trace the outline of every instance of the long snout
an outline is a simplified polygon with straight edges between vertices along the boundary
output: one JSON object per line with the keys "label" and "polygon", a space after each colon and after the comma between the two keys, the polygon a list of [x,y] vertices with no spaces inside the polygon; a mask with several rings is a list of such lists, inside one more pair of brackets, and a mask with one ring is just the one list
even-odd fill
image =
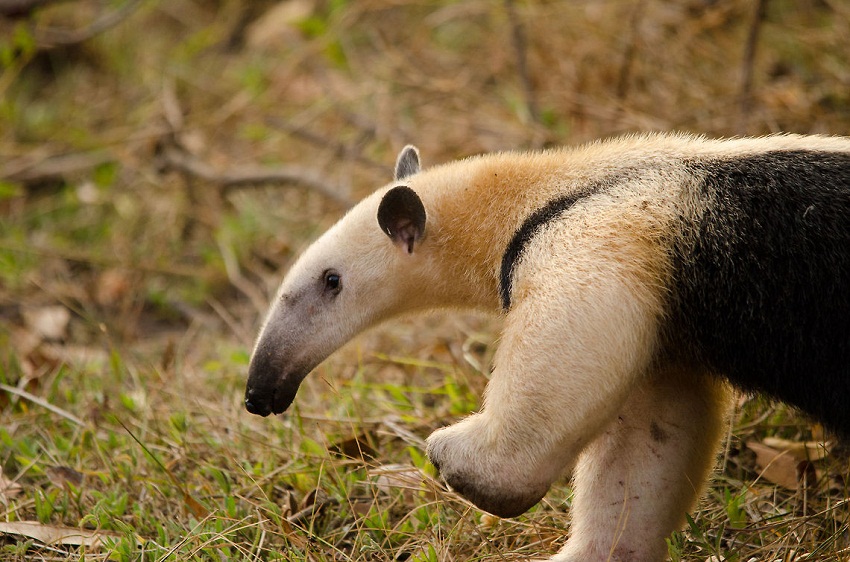
{"label": "long snout", "polygon": [[278,414],[284,412],[292,403],[296,395],[297,391],[307,372],[289,365],[279,350],[265,342],[261,341],[251,358],[245,396],[245,407],[250,413],[266,417],[271,413]]}

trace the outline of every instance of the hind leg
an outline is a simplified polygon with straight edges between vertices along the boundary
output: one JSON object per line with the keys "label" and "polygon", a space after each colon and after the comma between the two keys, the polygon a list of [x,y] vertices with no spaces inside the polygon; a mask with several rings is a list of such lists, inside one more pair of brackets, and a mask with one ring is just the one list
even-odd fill
{"label": "hind leg", "polygon": [[726,385],[707,375],[689,375],[672,368],[666,368],[634,389],[617,419],[582,454],[574,474],[575,493],[572,511],[571,537],[565,546],[552,560],[560,562],[624,561],[645,562],[665,560],[666,555],[665,539],[684,524],[686,513],[694,507],[714,462],[718,443],[722,435],[729,402],[729,392]]}

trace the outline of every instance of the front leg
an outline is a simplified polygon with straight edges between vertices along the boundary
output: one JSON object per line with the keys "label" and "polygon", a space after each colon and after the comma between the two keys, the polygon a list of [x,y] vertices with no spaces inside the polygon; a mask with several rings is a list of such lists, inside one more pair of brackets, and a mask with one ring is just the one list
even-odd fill
{"label": "front leg", "polygon": [[651,293],[635,286],[634,280],[612,265],[605,271],[579,272],[592,277],[564,282],[564,273],[540,269],[528,274],[518,286],[521,295],[508,315],[495,361],[495,370],[486,390],[483,409],[455,425],[435,432],[428,438],[427,454],[448,484],[481,509],[506,518],[521,514],[540,500],[559,476],[572,467],[581,450],[615,417],[638,378],[644,373],[654,351],[658,304]]}
{"label": "front leg", "polygon": [[[451,426],[434,432],[428,439],[427,455],[446,482],[458,493],[483,510],[501,517],[515,517],[525,512],[539,501],[546,493],[557,474],[553,477],[550,473],[553,469],[557,471],[560,467],[542,465],[539,457],[529,456],[493,434],[493,423],[488,421],[484,413],[470,416]],[[496,439],[488,439],[488,434]]]}

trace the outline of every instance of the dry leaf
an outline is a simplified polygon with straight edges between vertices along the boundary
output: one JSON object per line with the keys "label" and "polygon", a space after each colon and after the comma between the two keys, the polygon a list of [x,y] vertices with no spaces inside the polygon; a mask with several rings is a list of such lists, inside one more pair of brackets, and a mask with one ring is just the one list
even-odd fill
{"label": "dry leaf", "polygon": [[0,503],[7,504],[12,499],[18,496],[22,491],[22,487],[19,483],[9,479],[0,471]]}
{"label": "dry leaf", "polygon": [[290,0],[279,3],[270,9],[249,26],[247,33],[247,44],[253,49],[267,49],[290,45],[301,38],[301,34],[297,27],[298,23],[310,17],[315,9],[314,2],[310,0]]}
{"label": "dry leaf", "polygon": [[73,485],[74,487],[78,488],[83,484],[84,478],[83,474],[67,466],[51,466],[46,469],[47,476],[56,487],[64,487],[69,484]]}
{"label": "dry leaf", "polygon": [[811,493],[815,491],[819,480],[819,475],[813,463],[809,461],[804,460],[797,463],[797,471],[798,491],[802,491]]}
{"label": "dry leaf", "polygon": [[46,545],[84,546],[94,549],[102,546],[102,539],[107,537],[120,538],[121,534],[109,532],[89,530],[62,526],[46,525],[36,521],[18,521],[14,522],[0,522],[0,534],[8,534],[28,537]]}
{"label": "dry leaf", "polygon": [[353,500],[349,502],[349,507],[354,514],[364,517],[369,513],[374,503],[372,500]]}
{"label": "dry leaf", "polygon": [[407,501],[413,501],[414,493],[423,493],[429,497],[433,497],[433,492],[426,484],[428,476],[418,468],[409,465],[393,464],[388,464],[369,470],[369,475],[374,478],[375,485],[379,491],[389,494],[394,489],[401,490]]}
{"label": "dry leaf", "polygon": [[378,454],[374,447],[369,443],[374,440],[374,436],[368,433],[363,433],[337,443],[330,448],[331,452],[353,459],[370,460],[377,458]]}
{"label": "dry leaf", "polygon": [[118,305],[127,295],[130,291],[132,287],[129,274],[126,270],[114,268],[112,269],[107,269],[98,276],[95,289],[95,301],[102,306],[106,307]]}
{"label": "dry leaf", "polygon": [[773,483],[792,490],[797,490],[798,474],[797,467],[799,462],[790,452],[775,449],[757,441],[746,442],[746,446],[756,454],[756,464],[760,472],[761,477]]}
{"label": "dry leaf", "polygon": [[501,520],[499,517],[492,515],[488,513],[482,513],[480,524],[480,528],[485,529],[489,529],[493,528],[497,526]]}
{"label": "dry leaf", "polygon": [[774,449],[782,451],[787,451],[799,461],[815,461],[825,459],[828,455],[831,444],[819,441],[798,442],[775,437],[767,437],[762,440],[764,444]]}
{"label": "dry leaf", "polygon": [[209,510],[206,508],[197,500],[187,492],[184,492],[184,506],[188,512],[198,519],[203,519],[209,515]]}
{"label": "dry leaf", "polygon": [[388,464],[369,470],[369,475],[375,478],[375,484],[378,489],[383,492],[388,493],[395,488],[413,489],[423,488],[426,477],[420,469],[409,465],[395,464]]}
{"label": "dry leaf", "polygon": [[70,318],[70,312],[66,307],[59,305],[47,306],[22,311],[24,321],[28,328],[45,340],[55,341],[64,339]]}
{"label": "dry leaf", "polygon": [[175,363],[176,355],[176,347],[173,340],[169,339],[165,349],[160,360],[160,368],[162,372],[167,373],[171,371]]}
{"label": "dry leaf", "polygon": [[324,490],[318,489],[314,489],[302,499],[300,511],[286,518],[288,522],[295,525],[299,525],[320,515],[328,507],[337,503],[336,499],[330,497]]}
{"label": "dry leaf", "polygon": [[13,330],[11,337],[11,347],[15,352],[20,362],[23,373],[29,379],[26,390],[35,391],[38,385],[37,378],[47,372],[51,372],[60,366],[61,362],[51,350],[49,345],[43,341],[43,336],[32,328],[27,327]]}

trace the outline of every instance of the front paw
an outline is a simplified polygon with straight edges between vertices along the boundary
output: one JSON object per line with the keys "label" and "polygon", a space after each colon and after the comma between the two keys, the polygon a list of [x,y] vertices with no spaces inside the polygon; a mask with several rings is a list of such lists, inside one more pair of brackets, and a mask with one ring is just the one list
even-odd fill
{"label": "front paw", "polygon": [[525,512],[539,501],[548,490],[550,482],[539,480],[539,474],[534,468],[534,459],[523,458],[514,451],[508,451],[496,440],[487,440],[488,432],[477,423],[478,419],[474,415],[453,426],[436,431],[427,440],[426,454],[451,488],[481,509],[500,517],[515,517]]}

